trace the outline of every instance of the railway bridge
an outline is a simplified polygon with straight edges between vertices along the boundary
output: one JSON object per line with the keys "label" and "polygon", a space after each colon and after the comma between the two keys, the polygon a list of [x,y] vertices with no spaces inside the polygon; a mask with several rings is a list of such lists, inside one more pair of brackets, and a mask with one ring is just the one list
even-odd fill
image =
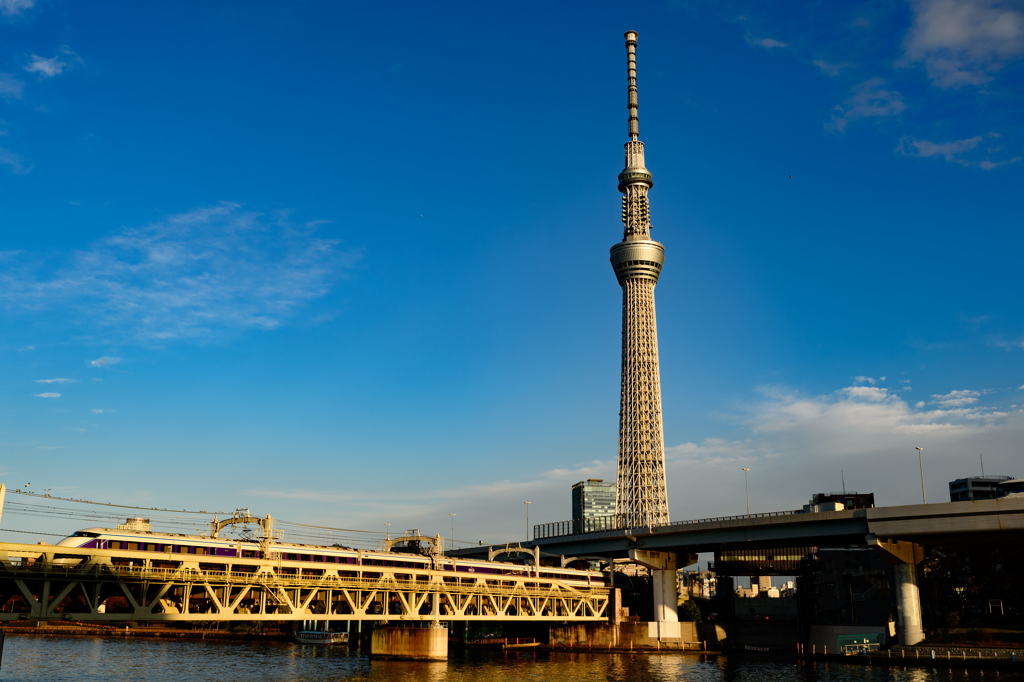
{"label": "railway bridge", "polygon": [[20,595],[28,608],[0,613],[0,621],[20,620],[134,621],[372,621],[405,622],[428,621],[599,621],[607,618],[610,591],[602,582],[582,587],[532,571],[475,573],[454,571],[456,562],[435,551],[429,564],[402,560],[407,557],[397,552],[382,562],[380,552],[366,552],[378,560],[361,558],[353,565],[314,564],[286,559],[287,554],[270,554],[271,558],[184,557],[139,550],[82,548],[0,542],[0,604]]}

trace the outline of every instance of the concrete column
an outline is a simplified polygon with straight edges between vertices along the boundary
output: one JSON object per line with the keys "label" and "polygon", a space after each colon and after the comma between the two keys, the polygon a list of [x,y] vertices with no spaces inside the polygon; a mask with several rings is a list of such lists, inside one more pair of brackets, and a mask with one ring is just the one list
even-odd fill
{"label": "concrete column", "polygon": [[676,579],[676,567],[666,569],[652,569],[654,601],[654,620],[661,622],[678,622],[678,607],[677,603],[678,597]]}
{"label": "concrete column", "polygon": [[678,623],[678,606],[677,579],[678,561],[676,553],[670,552],[639,550],[634,549],[629,551],[629,558],[633,561],[650,569],[652,574],[654,621],[661,623]]}
{"label": "concrete column", "polygon": [[922,616],[916,564],[901,563],[895,565],[896,587],[898,618],[898,628],[899,644],[907,646],[917,644],[925,639],[922,624]]}
{"label": "concrete column", "polygon": [[916,644],[924,640],[921,605],[917,576],[917,565],[924,560],[924,549],[922,545],[906,541],[880,538],[870,533],[866,538],[868,545],[881,554],[894,566],[898,616],[898,643],[907,646]]}

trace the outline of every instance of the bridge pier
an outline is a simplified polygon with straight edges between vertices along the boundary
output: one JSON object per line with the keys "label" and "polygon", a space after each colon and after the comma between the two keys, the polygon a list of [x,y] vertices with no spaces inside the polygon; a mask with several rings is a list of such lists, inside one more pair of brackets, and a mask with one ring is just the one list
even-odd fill
{"label": "bridge pier", "polygon": [[914,645],[924,640],[923,623],[917,573],[917,565],[923,561],[925,549],[922,545],[906,541],[879,539],[870,533],[867,537],[868,545],[884,556],[894,567],[897,600],[899,644],[906,646]]}
{"label": "bridge pier", "polygon": [[371,657],[412,660],[447,660],[448,652],[448,629],[434,622],[430,627],[387,627],[375,629],[372,634],[371,645]]}
{"label": "bridge pier", "polygon": [[677,556],[674,552],[652,551],[631,549],[628,556],[631,560],[650,569],[652,574],[654,620],[658,623],[658,637],[678,637],[678,626],[665,625],[669,623],[679,623],[677,599],[678,600],[676,576],[678,568]]}

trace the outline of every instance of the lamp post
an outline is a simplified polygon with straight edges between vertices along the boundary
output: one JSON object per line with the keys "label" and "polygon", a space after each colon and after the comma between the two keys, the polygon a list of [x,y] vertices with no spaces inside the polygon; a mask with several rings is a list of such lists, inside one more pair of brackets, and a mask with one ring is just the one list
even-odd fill
{"label": "lamp post", "polygon": [[749,504],[749,493],[748,476],[749,468],[743,468],[745,479],[746,506],[747,515],[748,519],[750,517]]}
{"label": "lamp post", "polygon": [[923,473],[923,463],[922,454],[923,448],[919,447],[914,448],[918,451],[919,455],[919,465],[920,469],[921,481],[923,504],[927,503],[926,497],[924,480]]}
{"label": "lamp post", "polygon": [[450,513],[451,521],[451,545],[453,551],[454,549],[454,517],[457,515],[454,513]]}
{"label": "lamp post", "polygon": [[390,539],[389,534],[389,528],[391,524],[390,523],[386,523],[384,524],[386,527],[386,539],[388,540]]}
{"label": "lamp post", "polygon": [[526,533],[527,543],[530,539],[529,524],[529,506],[532,502],[526,501],[524,503],[526,506],[526,525],[527,535]]}

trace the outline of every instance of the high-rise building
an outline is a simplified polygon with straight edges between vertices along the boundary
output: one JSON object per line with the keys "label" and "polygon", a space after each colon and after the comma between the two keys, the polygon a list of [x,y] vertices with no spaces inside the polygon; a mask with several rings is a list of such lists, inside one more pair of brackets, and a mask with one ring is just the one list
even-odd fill
{"label": "high-rise building", "polygon": [[833,492],[828,494],[822,493],[817,493],[813,494],[810,503],[811,506],[820,505],[827,505],[831,503],[841,503],[844,509],[865,509],[874,507],[874,493],[859,493],[855,491],[844,491],[842,492]]}
{"label": "high-rise building", "polygon": [[625,143],[625,168],[618,177],[618,189],[622,194],[623,240],[612,247],[610,260],[623,293],[620,415],[618,456],[617,511],[621,523],[629,527],[654,526],[669,523],[665,473],[661,395],[654,291],[664,260],[664,246],[651,239],[648,193],[653,184],[651,173],[645,168],[644,145],[638,138],[638,109],[635,52],[638,33],[630,31],[625,34],[628,65],[628,123],[629,141]]}
{"label": "high-rise building", "polygon": [[963,478],[949,482],[950,501],[967,501],[991,499],[996,498],[996,488],[998,484],[1008,480],[1013,480],[1012,476],[977,476],[973,477]]}
{"label": "high-rise building", "polygon": [[616,505],[616,483],[606,483],[601,479],[589,479],[572,485],[572,517],[574,521],[602,517],[611,517],[615,515]]}

